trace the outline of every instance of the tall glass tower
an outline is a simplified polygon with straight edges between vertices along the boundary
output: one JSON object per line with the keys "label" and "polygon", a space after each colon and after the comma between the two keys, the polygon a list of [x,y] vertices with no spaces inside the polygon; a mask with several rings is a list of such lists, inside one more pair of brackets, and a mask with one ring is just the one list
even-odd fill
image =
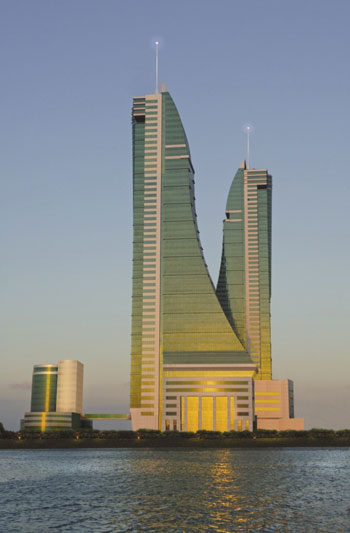
{"label": "tall glass tower", "polygon": [[133,428],[176,429],[185,430],[251,428],[253,423],[252,380],[256,367],[237,332],[233,328],[234,321],[223,310],[217,296],[205,262],[198,232],[194,192],[194,172],[187,138],[178,111],[167,89],[162,85],[162,92],[134,98],[132,113],[133,135],[133,181],[134,227],[131,375],[131,412]]}
{"label": "tall glass tower", "polygon": [[270,314],[271,282],[271,223],[272,179],[266,170],[247,169],[244,161],[235,176],[230,189],[227,201],[223,232],[223,244],[221,265],[216,294],[229,321],[241,342],[259,369],[254,379],[272,380],[271,363],[271,337]]}
{"label": "tall glass tower", "polygon": [[254,411],[257,429],[292,430],[304,430],[304,419],[294,417],[294,394],[293,381],[286,379],[272,379],[271,356],[271,323],[270,310],[271,288],[271,223],[272,201],[272,178],[266,169],[247,169],[244,161],[234,177],[229,193],[226,206],[226,214],[223,224],[223,240],[221,264],[216,293],[226,316],[242,345],[246,349],[256,366],[254,377]]}

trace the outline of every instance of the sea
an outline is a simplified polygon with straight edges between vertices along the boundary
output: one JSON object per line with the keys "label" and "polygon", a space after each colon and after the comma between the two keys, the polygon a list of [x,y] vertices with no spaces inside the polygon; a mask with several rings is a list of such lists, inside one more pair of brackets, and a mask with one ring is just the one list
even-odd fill
{"label": "sea", "polygon": [[350,532],[350,448],[214,449],[166,449],[0,450],[0,532],[38,533],[57,532],[256,532]]}

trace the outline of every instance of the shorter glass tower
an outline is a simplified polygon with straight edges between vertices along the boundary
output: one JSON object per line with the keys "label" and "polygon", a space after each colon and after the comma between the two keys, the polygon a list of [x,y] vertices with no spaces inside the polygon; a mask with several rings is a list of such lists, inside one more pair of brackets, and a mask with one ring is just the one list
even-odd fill
{"label": "shorter glass tower", "polygon": [[31,403],[31,408],[30,412],[25,413],[23,421],[21,421],[21,429],[40,431],[67,429],[78,429],[82,427],[92,427],[91,421],[85,419],[82,413],[83,389],[83,364],[76,360],[62,360],[55,364],[45,364],[35,365],[33,369]]}
{"label": "shorter glass tower", "polygon": [[53,364],[45,364],[41,365],[35,365],[33,369],[31,402],[31,412],[52,412],[56,411],[57,380],[58,366]]}
{"label": "shorter glass tower", "polygon": [[227,200],[223,232],[223,246],[220,273],[216,293],[227,318],[244,347],[257,367],[256,380],[272,380],[271,354],[270,300],[271,296],[271,218],[272,178],[266,169],[247,169],[244,161],[234,177]]}

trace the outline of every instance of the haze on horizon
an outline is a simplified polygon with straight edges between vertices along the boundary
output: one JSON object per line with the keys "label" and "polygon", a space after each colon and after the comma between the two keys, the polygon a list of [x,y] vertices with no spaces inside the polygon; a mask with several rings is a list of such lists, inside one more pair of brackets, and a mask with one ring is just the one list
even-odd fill
{"label": "haze on horizon", "polygon": [[251,167],[267,168],[273,177],[272,292],[272,349],[273,377],[294,379],[296,416],[305,417],[305,427],[350,428],[348,408],[350,388],[348,353],[350,304],[348,274],[350,265],[348,189],[349,152],[348,147],[349,93],[348,53],[350,41],[348,26],[350,4],[344,0],[282,3],[275,0],[243,2],[223,0],[219,3],[200,1],[168,3],[156,0],[121,2],[84,0],[51,2],[40,0],[2,0],[0,21],[2,78],[0,149],[0,203],[2,304],[1,325],[0,421],[9,429],[18,429],[19,421],[30,404],[30,384],[33,365],[67,358],[78,359],[85,364],[84,412],[128,412],[129,396],[132,230],[131,105],[133,96],[153,93],[155,82],[154,41],[159,40],[160,77],[174,98],[187,133],[196,174],[196,206],[201,239],[211,276],[216,284],[221,254],[222,229],[227,193],[236,170],[247,154],[243,125],[252,122]]}

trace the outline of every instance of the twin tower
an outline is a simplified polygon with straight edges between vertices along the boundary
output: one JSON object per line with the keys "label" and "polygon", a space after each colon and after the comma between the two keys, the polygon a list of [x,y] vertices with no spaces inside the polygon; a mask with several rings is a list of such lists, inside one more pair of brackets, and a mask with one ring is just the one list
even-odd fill
{"label": "twin tower", "polygon": [[200,241],[195,207],[194,172],[188,142],[178,111],[168,90],[162,85],[161,93],[134,98],[132,113],[133,137],[133,202],[134,218],[131,375],[131,414],[133,429],[144,428],[166,430],[195,431],[199,429],[226,431],[252,430],[256,427],[278,429],[302,429],[303,419],[294,419],[293,386],[291,380],[272,380],[271,361],[270,305],[271,291],[271,213],[272,179],[266,170],[247,169],[244,161],[236,173],[228,197],[224,222],[222,258],[218,283],[216,289],[208,272]]}

